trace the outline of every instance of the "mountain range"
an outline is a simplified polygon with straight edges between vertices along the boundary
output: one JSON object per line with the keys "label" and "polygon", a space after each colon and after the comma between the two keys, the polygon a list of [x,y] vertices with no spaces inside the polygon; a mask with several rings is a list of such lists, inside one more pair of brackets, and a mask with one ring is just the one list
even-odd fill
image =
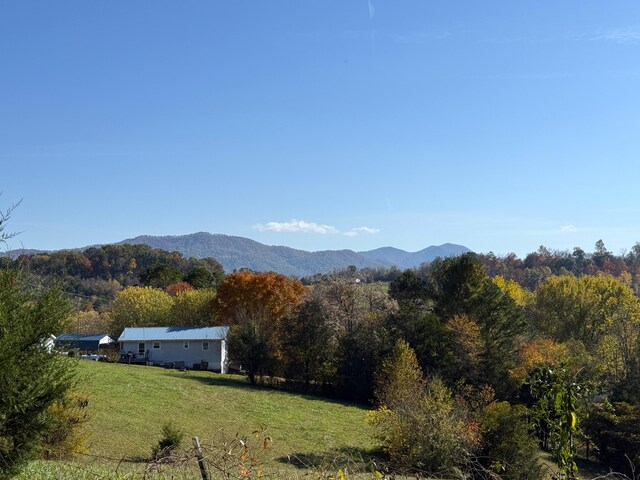
{"label": "mountain range", "polygon": [[439,257],[445,257],[458,255],[471,251],[467,247],[448,243],[438,246],[431,246],[417,252],[409,252],[391,247],[385,247],[369,251],[357,252],[350,250],[331,250],[311,252],[283,246],[269,246],[247,238],[201,232],[182,236],[140,236],[125,240],[119,243],[143,244],[169,251],[177,251],[188,257],[202,258],[212,257],[222,264],[226,273],[246,267],[256,271],[272,271],[286,275],[303,276],[329,272],[353,265],[359,268],[397,267],[403,269],[414,267]]}
{"label": "mountain range", "polygon": [[[409,252],[391,247],[384,247],[369,251],[356,252],[351,250],[331,250],[311,252],[283,246],[269,246],[244,237],[199,232],[193,234],[174,236],[153,236],[143,235],[121,241],[119,244],[143,244],[171,252],[176,251],[187,257],[203,258],[213,257],[221,264],[226,272],[247,268],[256,271],[272,271],[290,276],[309,276],[318,273],[326,273],[353,265],[359,268],[397,267],[402,270],[418,266],[435,258],[459,255],[471,251],[467,247],[448,243],[438,246],[431,246],[417,252]],[[23,254],[28,255],[43,252],[42,250],[12,250],[5,253],[13,258]],[[73,249],[84,250],[89,247]]]}

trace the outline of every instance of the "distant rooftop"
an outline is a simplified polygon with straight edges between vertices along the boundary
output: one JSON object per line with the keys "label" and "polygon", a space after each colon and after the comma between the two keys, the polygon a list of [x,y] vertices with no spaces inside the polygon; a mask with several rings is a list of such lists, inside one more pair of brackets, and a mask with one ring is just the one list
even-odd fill
{"label": "distant rooftop", "polygon": [[97,334],[75,334],[68,333],[59,335],[56,339],[59,342],[64,342],[87,341],[99,341],[108,336],[110,340],[113,341],[109,335],[105,333]]}

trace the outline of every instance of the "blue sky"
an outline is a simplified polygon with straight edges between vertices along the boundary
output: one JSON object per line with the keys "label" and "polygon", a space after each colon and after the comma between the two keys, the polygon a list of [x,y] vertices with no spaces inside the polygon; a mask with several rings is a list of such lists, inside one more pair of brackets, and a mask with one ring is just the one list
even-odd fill
{"label": "blue sky", "polygon": [[616,254],[640,241],[639,161],[640,145],[640,2],[627,0],[613,2],[580,0],[523,2],[465,0],[365,1],[55,1],[0,1],[0,208],[22,200],[6,229],[23,232],[9,242],[11,248],[59,249],[116,241],[142,234],[175,235],[204,231],[249,237],[264,243],[311,250],[340,249],[367,250],[387,245],[412,251],[447,242],[462,244],[476,251],[524,255],[541,245],[562,250],[580,246],[590,252],[599,238]]}

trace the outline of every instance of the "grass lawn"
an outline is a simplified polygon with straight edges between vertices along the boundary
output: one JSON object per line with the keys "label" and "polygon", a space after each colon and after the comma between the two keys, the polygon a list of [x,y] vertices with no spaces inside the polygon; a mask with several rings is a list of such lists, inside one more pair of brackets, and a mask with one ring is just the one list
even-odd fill
{"label": "grass lawn", "polygon": [[192,371],[186,373],[162,368],[82,361],[78,363],[81,380],[78,390],[89,397],[89,420],[83,427],[87,438],[86,445],[91,455],[112,458],[114,462],[123,457],[149,457],[152,446],[160,439],[162,424],[171,421],[185,431],[185,443],[190,444],[189,436],[198,436],[205,445],[221,444],[223,435],[229,438],[237,434],[250,437],[255,430],[264,427],[272,440],[270,449],[255,451],[258,458],[269,466],[265,470],[282,469],[294,472],[297,468],[287,464],[287,457],[318,461],[345,449],[367,451],[376,447],[369,427],[365,421],[365,407],[313,397],[250,386],[243,377]]}
{"label": "grass lawn", "polygon": [[[79,457],[83,461],[33,462],[18,480],[69,480],[74,479],[130,480],[142,478],[157,480],[196,479],[200,477],[194,460],[184,466],[162,467],[159,473],[145,477],[146,459],[160,438],[162,425],[170,421],[185,431],[184,448],[191,448],[190,437],[198,435],[211,459],[216,458],[225,440],[233,439],[236,434],[248,437],[253,449],[248,456],[255,455],[268,478],[288,479],[297,478],[324,478],[346,467],[349,479],[369,479],[375,477],[371,470],[362,472],[360,458],[366,459],[378,445],[372,438],[372,429],[365,422],[366,407],[314,397],[250,386],[244,377],[193,371],[186,373],[162,368],[80,361],[78,367],[81,379],[77,390],[89,397],[89,420],[82,426],[89,455]],[[598,465],[581,462],[580,480],[586,480],[606,473]],[[264,426],[273,443],[266,451],[260,448],[252,433]],[[551,467],[553,462],[548,454],[541,453],[541,460]],[[320,469],[312,470],[304,466],[325,464]],[[216,475],[210,464],[211,478],[228,478]],[[238,462],[239,450],[236,446],[236,453],[234,467]],[[257,478],[254,470],[250,478]],[[233,473],[239,478],[237,468]]]}

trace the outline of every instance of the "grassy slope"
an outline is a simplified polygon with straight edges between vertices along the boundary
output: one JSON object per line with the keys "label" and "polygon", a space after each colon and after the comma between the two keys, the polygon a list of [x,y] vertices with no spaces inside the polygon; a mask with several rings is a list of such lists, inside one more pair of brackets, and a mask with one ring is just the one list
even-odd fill
{"label": "grassy slope", "polygon": [[265,426],[273,441],[272,448],[261,459],[271,462],[291,454],[322,455],[334,449],[351,448],[369,449],[374,447],[369,427],[365,424],[365,409],[354,405],[249,386],[242,377],[201,372],[186,373],[158,368],[84,361],[78,365],[83,380],[79,388],[89,396],[90,420],[85,426],[90,454],[115,458],[139,456],[148,456],[152,445],[159,439],[162,424],[169,419],[185,431],[188,436],[198,435],[204,443],[219,441],[221,429],[229,435],[249,435],[261,426]]}

